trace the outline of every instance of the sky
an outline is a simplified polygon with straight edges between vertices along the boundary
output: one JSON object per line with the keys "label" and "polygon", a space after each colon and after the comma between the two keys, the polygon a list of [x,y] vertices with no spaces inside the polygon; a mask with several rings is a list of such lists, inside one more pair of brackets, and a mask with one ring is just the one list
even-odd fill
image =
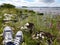
{"label": "sky", "polygon": [[35,7],[60,7],[60,0],[0,0],[0,5],[4,3],[7,3],[12,4],[19,7],[22,6]]}

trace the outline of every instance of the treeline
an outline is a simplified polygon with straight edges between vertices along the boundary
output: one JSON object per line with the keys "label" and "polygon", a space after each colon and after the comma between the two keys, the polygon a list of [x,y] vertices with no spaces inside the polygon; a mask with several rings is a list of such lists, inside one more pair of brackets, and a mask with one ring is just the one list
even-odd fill
{"label": "treeline", "polygon": [[11,4],[7,4],[3,3],[5,4],[0,5],[0,8],[15,8],[15,6]]}
{"label": "treeline", "polygon": [[[23,9],[19,11],[16,7],[15,5],[3,3],[4,4],[0,5],[0,9],[3,8],[4,9],[5,8],[9,9],[7,8],[16,8],[17,12],[21,14],[22,16],[22,13],[24,13],[26,14],[27,11],[28,16],[30,12],[32,16],[33,15],[36,13],[36,12],[32,10],[29,10],[25,9],[27,10]],[[37,15],[44,15],[44,13],[41,13],[37,12]],[[26,6],[22,6],[22,8],[28,8]],[[25,11],[23,11],[23,10],[24,10]]]}

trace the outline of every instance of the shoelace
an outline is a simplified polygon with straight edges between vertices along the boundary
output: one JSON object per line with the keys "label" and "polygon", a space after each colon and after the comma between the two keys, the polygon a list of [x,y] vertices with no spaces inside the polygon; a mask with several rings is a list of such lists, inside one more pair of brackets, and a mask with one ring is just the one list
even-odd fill
{"label": "shoelace", "polygon": [[20,37],[16,37],[14,43],[16,44],[14,45],[19,45],[19,42],[20,44],[22,40],[22,36],[18,36]]}
{"label": "shoelace", "polygon": [[6,43],[10,41],[12,41],[12,36],[10,32],[6,32],[8,33],[5,33],[5,38],[4,39],[5,41],[4,42]]}

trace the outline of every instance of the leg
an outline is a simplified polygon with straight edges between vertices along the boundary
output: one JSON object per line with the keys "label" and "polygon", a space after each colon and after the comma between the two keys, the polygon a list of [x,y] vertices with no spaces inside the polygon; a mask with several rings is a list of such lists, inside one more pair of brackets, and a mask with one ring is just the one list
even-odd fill
{"label": "leg", "polygon": [[12,42],[8,42],[8,43],[5,44],[7,45],[16,45]]}

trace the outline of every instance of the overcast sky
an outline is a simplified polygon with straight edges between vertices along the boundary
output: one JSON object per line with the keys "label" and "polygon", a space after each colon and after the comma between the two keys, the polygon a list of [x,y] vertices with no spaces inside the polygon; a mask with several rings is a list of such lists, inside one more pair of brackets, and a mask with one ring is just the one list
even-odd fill
{"label": "overcast sky", "polygon": [[20,6],[33,6],[44,7],[48,6],[49,7],[60,7],[60,0],[0,0],[0,4],[7,3],[9,3],[19,7]]}

